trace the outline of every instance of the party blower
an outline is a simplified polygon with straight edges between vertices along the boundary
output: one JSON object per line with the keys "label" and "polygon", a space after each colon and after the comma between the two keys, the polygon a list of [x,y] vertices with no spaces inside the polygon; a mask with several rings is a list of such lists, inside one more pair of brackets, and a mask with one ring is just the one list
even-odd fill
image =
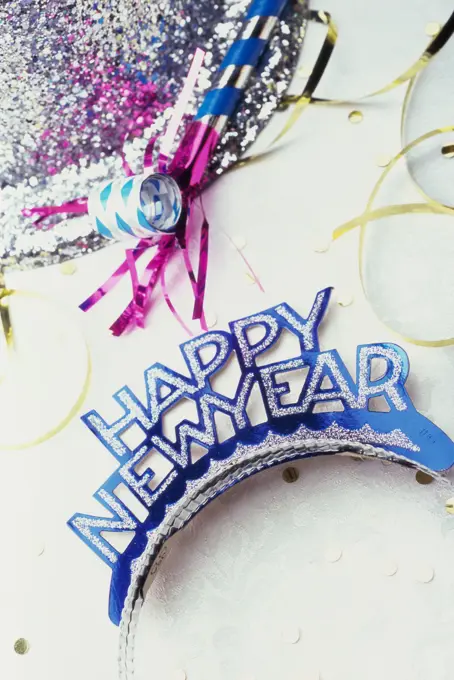
{"label": "party blower", "polygon": [[[89,199],[89,212],[95,221],[98,231],[104,236],[110,238],[136,237],[142,239],[155,235],[164,235],[177,231],[177,226],[186,219],[191,190],[200,185],[213,151],[226,125],[240,103],[242,95],[269,42],[280,16],[289,0],[255,0],[249,8],[243,27],[236,41],[232,44],[220,66],[214,87],[207,93],[194,119],[189,126],[171,164],[167,169],[168,153],[176,132],[175,118],[171,122],[162,143],[159,165],[163,172],[154,172],[150,169],[142,174],[109,182],[94,192]],[[197,50],[185,89],[176,108],[181,121],[181,102],[186,99],[187,91],[192,89],[203,60],[203,50]]]}
{"label": "party blower", "polygon": [[[134,249],[127,254],[127,259],[111,278],[80,306],[84,311],[88,310],[115,285],[118,280],[129,270],[132,275],[134,298],[110,330],[118,336],[132,323],[143,327],[150,296],[157,284],[161,284],[166,302],[175,316],[190,333],[170,301],[165,282],[165,271],[173,254],[180,250],[192,287],[195,300],[192,319],[200,319],[202,328],[207,330],[203,309],[208,259],[208,222],[204,216],[201,229],[198,274],[194,273],[186,248],[189,236],[193,202],[199,196],[204,183],[207,168],[224,131],[235,114],[252,77],[266,51],[281,16],[289,4],[289,0],[254,0],[248,10],[240,33],[227,52],[218,70],[214,85],[205,96],[197,113],[186,129],[174,155],[170,158],[175,138],[185,114],[203,62],[204,52],[197,49],[184,86],[165,134],[160,142],[159,154],[154,153],[157,138],[153,138],[146,148],[143,173],[111,181],[96,189],[89,198],[88,209],[99,233],[105,237],[125,240]],[[135,269],[135,261],[152,246],[157,248],[140,284]],[[154,168],[153,159],[157,154],[157,162]]]}

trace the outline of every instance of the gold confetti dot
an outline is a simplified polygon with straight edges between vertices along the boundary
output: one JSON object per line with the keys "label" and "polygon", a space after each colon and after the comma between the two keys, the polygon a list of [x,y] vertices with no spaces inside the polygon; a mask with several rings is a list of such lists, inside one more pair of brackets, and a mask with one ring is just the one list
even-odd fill
{"label": "gold confetti dot", "polygon": [[283,480],[287,483],[293,483],[297,481],[299,477],[299,472],[297,468],[292,466],[286,468],[285,469],[282,474],[282,476]]}
{"label": "gold confetti dot", "polygon": [[14,646],[14,651],[19,655],[24,655],[28,653],[30,649],[30,645],[28,641],[24,638],[20,638],[15,641]]}
{"label": "gold confetti dot", "polygon": [[357,124],[363,121],[363,113],[358,110],[354,110],[350,112],[348,116],[348,120],[353,124]]}
{"label": "gold confetti dot", "polygon": [[75,263],[72,261],[65,261],[67,262],[63,262],[60,266],[60,272],[64,275],[72,275],[77,271],[77,267]]}
{"label": "gold confetti dot", "polygon": [[217,316],[215,312],[211,311],[206,311],[205,313],[205,317],[206,323],[208,328],[213,328],[217,323]]}
{"label": "gold confetti dot", "polygon": [[376,162],[377,166],[383,168],[387,167],[390,163],[392,159],[391,156],[385,154],[381,154],[377,157]]}
{"label": "gold confetti dot", "polygon": [[434,37],[437,36],[441,29],[441,25],[437,22],[430,22],[426,25],[425,29],[425,33],[430,37]]}
{"label": "gold confetti dot", "polygon": [[327,238],[326,239],[322,238],[317,238],[319,239],[314,240],[313,248],[314,252],[319,253],[323,253],[327,252],[330,248],[331,242],[331,240]]}
{"label": "gold confetti dot", "polygon": [[296,626],[286,626],[281,632],[281,637],[283,642],[287,644],[296,644],[300,639],[300,629]]}
{"label": "gold confetti dot", "polygon": [[40,538],[36,537],[31,537],[27,543],[27,549],[26,547],[28,557],[31,558],[38,557],[42,556],[45,551],[45,546],[43,542]]}
{"label": "gold confetti dot", "polygon": [[397,564],[393,561],[391,560],[387,560],[383,565],[383,572],[386,576],[390,577],[394,576],[397,572],[398,568]]}
{"label": "gold confetti dot", "polygon": [[349,306],[353,303],[354,299],[353,294],[347,291],[342,291],[337,293],[337,302],[340,306],[345,307]]}
{"label": "gold confetti dot", "polygon": [[453,497],[449,499],[448,499],[445,504],[446,511],[450,514],[454,514],[454,497]]}
{"label": "gold confetti dot", "polygon": [[250,285],[254,285],[257,283],[256,279],[252,276],[250,272],[247,271],[246,273],[247,283]]}
{"label": "gold confetti dot", "polygon": [[454,144],[447,144],[442,147],[441,152],[444,157],[449,159],[454,158]]}
{"label": "gold confetti dot", "polygon": [[416,571],[416,579],[419,583],[428,584],[433,580],[435,575],[434,570],[431,566],[427,565],[420,565]]}
{"label": "gold confetti dot", "polygon": [[187,675],[185,670],[183,669],[178,669],[173,673],[172,678],[172,680],[187,680]]}
{"label": "gold confetti dot", "polygon": [[343,554],[341,549],[337,547],[331,547],[326,550],[325,554],[325,558],[327,562],[333,563],[337,562],[341,559],[342,555]]}
{"label": "gold confetti dot", "polygon": [[430,475],[422,471],[418,470],[416,473],[415,478],[418,483],[422,485],[426,485],[431,484],[434,480],[434,478]]}

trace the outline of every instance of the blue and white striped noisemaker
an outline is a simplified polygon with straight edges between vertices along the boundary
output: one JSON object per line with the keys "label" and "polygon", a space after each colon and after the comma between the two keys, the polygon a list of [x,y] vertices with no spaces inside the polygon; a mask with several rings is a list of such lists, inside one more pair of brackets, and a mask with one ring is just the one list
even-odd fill
{"label": "blue and white striped noisemaker", "polygon": [[241,97],[271,38],[280,16],[288,4],[290,0],[254,0],[247,13],[244,25],[238,37],[228,51],[219,69],[217,78],[214,86],[206,95],[194,120],[204,123],[213,128],[220,134],[231,116],[233,115],[240,101]]}
{"label": "blue and white striped noisemaker", "polygon": [[96,227],[100,234],[107,238],[126,239],[146,239],[160,233],[164,234],[172,232],[180,216],[182,208],[182,202],[181,193],[176,183],[171,177],[160,174],[143,173],[129,178],[122,178],[109,182],[91,194],[88,203],[88,210],[95,220]]}
{"label": "blue and white striped noisemaker", "polygon": [[[272,36],[280,16],[291,0],[253,0],[246,15],[244,24],[238,37],[229,49],[220,66],[214,87],[207,93],[193,121],[188,128],[183,140],[195,140],[189,162],[193,166],[201,167],[203,172],[207,163],[197,164],[199,154],[205,151],[206,134],[215,133],[218,139],[240,102],[251,76],[258,65]],[[181,174],[181,166],[175,173],[171,172],[179,182],[180,188],[166,175],[139,174],[133,178],[123,178],[107,184],[96,190],[89,200],[89,213],[93,216],[97,230],[106,238],[148,238],[152,235],[174,232],[181,213],[182,201],[180,189],[188,188],[184,184],[192,173]],[[199,134],[202,125],[204,134]],[[197,182],[203,178],[197,176]]]}

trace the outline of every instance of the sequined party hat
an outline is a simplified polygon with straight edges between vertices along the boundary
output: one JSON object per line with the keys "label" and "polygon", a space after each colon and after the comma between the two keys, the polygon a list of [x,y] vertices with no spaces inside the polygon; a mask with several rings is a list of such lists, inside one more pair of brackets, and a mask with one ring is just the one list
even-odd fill
{"label": "sequined party hat", "polygon": [[[122,154],[136,172],[142,164],[144,152],[151,137],[163,131],[186,77],[191,56],[199,46],[207,53],[188,114],[195,113],[228,51],[242,27],[252,0],[209,2],[201,0],[154,0],[145,3],[134,0],[79,0],[63,3],[59,0],[6,0],[0,7],[3,40],[0,67],[0,92],[2,97],[0,116],[0,259],[3,266],[25,268],[56,263],[102,248],[109,243],[94,227],[93,222],[82,214],[60,223],[61,215],[38,230],[30,218],[22,214],[23,209],[59,205],[90,194],[96,186],[122,174]],[[223,134],[209,169],[211,176],[218,176],[245,152],[276,110],[293,77],[305,31],[306,21],[295,3],[285,0],[254,2],[263,14],[278,11],[280,16],[260,65]]]}

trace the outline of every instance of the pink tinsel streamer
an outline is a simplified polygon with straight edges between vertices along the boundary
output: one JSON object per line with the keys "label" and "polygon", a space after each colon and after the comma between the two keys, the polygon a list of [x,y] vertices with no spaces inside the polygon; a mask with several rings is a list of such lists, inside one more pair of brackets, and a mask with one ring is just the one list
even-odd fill
{"label": "pink tinsel streamer", "polygon": [[[159,283],[164,299],[173,315],[188,334],[193,335],[171,301],[166,283],[166,270],[175,253],[181,252],[185,268],[192,287],[194,302],[192,319],[200,321],[201,328],[206,331],[207,327],[204,312],[204,301],[208,262],[209,224],[202,206],[203,219],[200,231],[198,269],[196,278],[187,247],[194,221],[192,208],[195,199],[200,193],[200,188],[207,165],[218,140],[218,135],[211,127],[198,123],[191,123],[172,159],[170,155],[177,134],[183,120],[203,62],[205,52],[199,48],[195,54],[186,80],[165,133],[160,142],[157,166],[157,172],[168,173],[172,176],[184,176],[182,190],[184,222],[176,234],[141,240],[133,250],[126,250],[125,260],[107,280],[79,306],[84,311],[88,311],[113,289],[128,271],[132,285],[132,299],[110,328],[114,336],[119,336],[132,326],[144,327],[146,315],[152,304],[152,295]],[[56,206],[36,207],[22,210],[24,217],[36,216],[35,225],[41,228],[44,221],[52,215],[63,214],[81,214],[87,212],[87,198],[81,198]],[[144,156],[144,168],[152,170],[154,150],[159,139],[156,135],[148,142]],[[156,249],[139,280],[136,261],[152,248]],[[122,151],[122,163],[125,174],[130,177],[133,173]]]}

